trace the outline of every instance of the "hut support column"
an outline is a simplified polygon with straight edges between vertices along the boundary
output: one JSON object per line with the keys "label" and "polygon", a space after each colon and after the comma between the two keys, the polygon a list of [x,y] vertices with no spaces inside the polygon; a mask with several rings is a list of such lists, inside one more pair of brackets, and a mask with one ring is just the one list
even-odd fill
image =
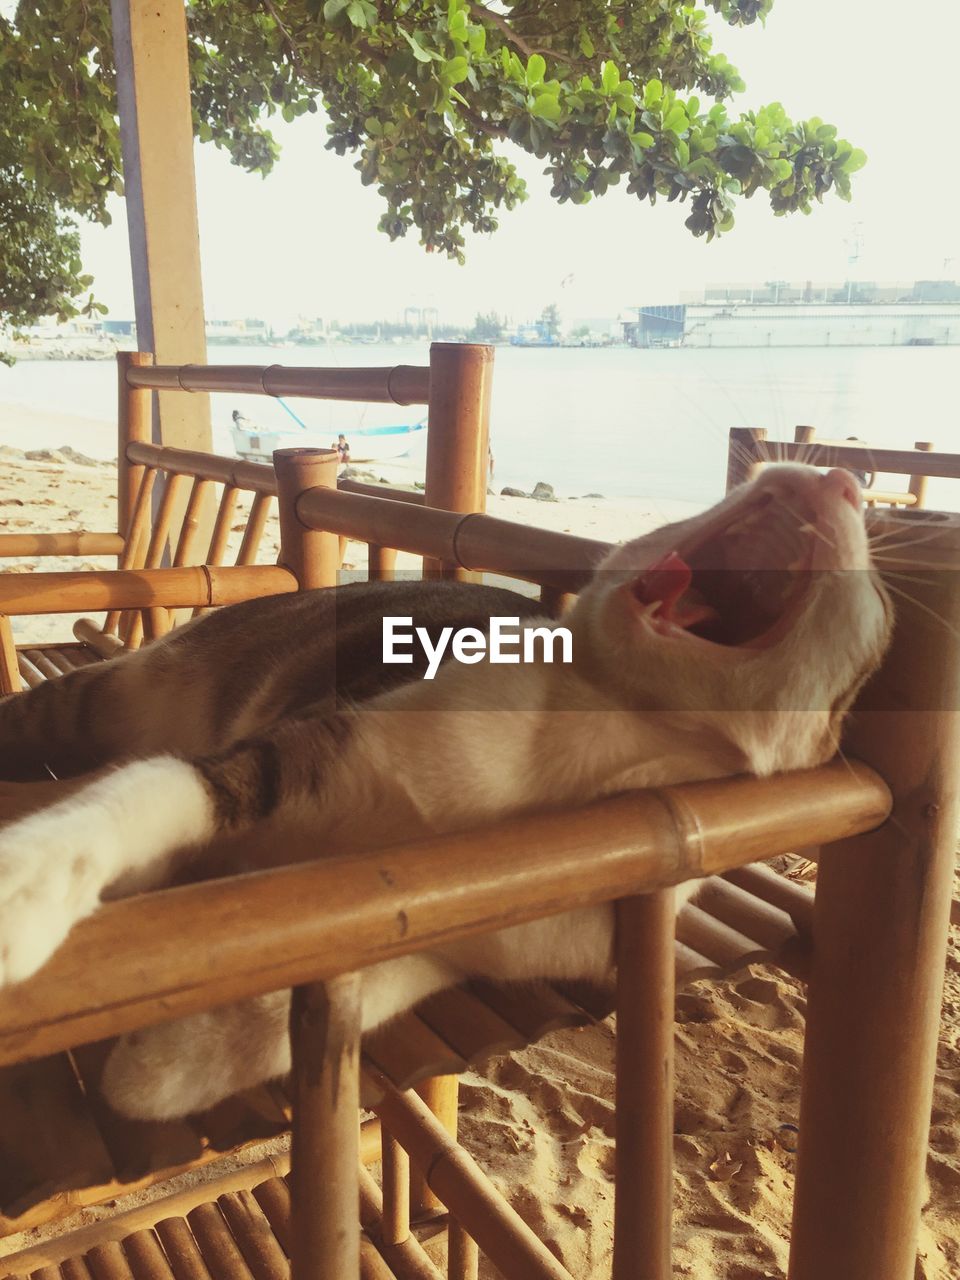
{"label": "hut support column", "polygon": [[672,889],[620,900],[617,906],[616,1150],[614,1280],[671,1280],[671,1248],[674,1084],[675,896]]}
{"label": "hut support column", "polygon": [[935,515],[929,522],[895,516],[875,520],[875,527],[901,529],[906,546],[922,535],[925,572],[908,584],[920,607],[898,597],[895,641],[882,670],[862,696],[844,748],[880,772],[894,793],[894,813],[877,831],[821,849],[814,921],[814,948],[804,1057],[798,1166],[790,1277],[800,1280],[913,1280],[923,1191],[954,863],[960,780],[960,661],[956,639],[960,618],[960,517]]}
{"label": "hut support column", "polygon": [[[185,8],[180,0],[111,0],[125,190],[139,349],[152,352],[159,364],[206,363],[206,349],[195,181]],[[159,420],[153,423],[154,443],[209,452],[212,447],[209,400],[206,394],[159,393]]]}

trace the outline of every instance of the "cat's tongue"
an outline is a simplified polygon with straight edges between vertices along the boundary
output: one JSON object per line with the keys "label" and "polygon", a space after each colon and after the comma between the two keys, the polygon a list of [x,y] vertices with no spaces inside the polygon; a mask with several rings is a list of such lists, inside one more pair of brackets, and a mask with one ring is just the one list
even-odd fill
{"label": "cat's tongue", "polygon": [[634,597],[643,605],[658,605],[653,614],[684,630],[704,620],[716,617],[716,611],[704,602],[697,591],[691,589],[693,574],[692,569],[676,551],[671,551],[660,560],[648,568],[633,584]]}

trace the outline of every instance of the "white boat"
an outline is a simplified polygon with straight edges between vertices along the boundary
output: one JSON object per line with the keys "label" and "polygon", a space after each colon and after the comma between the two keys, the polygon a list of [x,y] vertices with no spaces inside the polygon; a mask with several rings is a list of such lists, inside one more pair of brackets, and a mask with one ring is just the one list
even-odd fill
{"label": "white boat", "polygon": [[[426,439],[427,423],[422,421],[417,423],[352,429],[348,437],[350,463],[385,461],[405,456],[417,441]],[[274,449],[294,447],[336,447],[336,443],[316,438],[317,433],[309,431],[278,431],[261,429],[240,415],[235,415],[230,430],[236,454],[245,460],[270,463]]]}

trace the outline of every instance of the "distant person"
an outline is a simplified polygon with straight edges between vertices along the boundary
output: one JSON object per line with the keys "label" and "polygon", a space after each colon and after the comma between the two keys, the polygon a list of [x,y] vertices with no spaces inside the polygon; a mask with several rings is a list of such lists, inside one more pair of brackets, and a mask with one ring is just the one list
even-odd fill
{"label": "distant person", "polygon": [[237,410],[233,410],[232,418],[235,425],[241,430],[249,432],[257,431],[257,427],[255,423]]}
{"label": "distant person", "polygon": [[338,453],[339,462],[342,464],[348,463],[350,459],[350,447],[343,433],[339,433],[336,443],[331,446],[336,449]]}

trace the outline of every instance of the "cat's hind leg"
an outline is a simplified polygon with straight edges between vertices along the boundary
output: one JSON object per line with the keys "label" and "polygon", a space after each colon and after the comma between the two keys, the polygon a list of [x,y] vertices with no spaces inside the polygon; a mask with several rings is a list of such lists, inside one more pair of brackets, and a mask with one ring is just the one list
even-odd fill
{"label": "cat's hind leg", "polygon": [[[283,991],[148,1028],[119,1039],[107,1062],[101,1084],[108,1103],[121,1114],[138,1119],[165,1120],[200,1111],[243,1089],[286,1074],[291,1068],[288,1030],[289,992]],[[432,993],[460,981],[463,975],[445,960],[429,955],[415,955],[379,962],[361,972],[362,1030],[367,1031],[401,1014]]]}

